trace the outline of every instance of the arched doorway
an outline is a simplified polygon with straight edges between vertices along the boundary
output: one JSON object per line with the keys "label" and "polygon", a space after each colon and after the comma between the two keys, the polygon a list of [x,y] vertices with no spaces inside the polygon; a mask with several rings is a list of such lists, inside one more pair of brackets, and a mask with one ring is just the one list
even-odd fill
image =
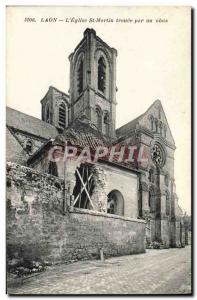
{"label": "arched doorway", "polygon": [[124,199],[120,191],[116,190],[112,190],[108,195],[107,212],[108,213],[112,214],[119,215],[123,216],[124,214]]}

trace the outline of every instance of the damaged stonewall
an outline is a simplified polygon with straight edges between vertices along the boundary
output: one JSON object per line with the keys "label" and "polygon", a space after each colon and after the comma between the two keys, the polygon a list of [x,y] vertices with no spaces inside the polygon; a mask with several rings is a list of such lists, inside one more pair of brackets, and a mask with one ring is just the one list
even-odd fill
{"label": "damaged stonewall", "polygon": [[117,51],[97,36],[93,29],[86,29],[83,38],[69,57],[70,65],[70,82],[69,95],[51,86],[41,101],[41,109],[42,120],[7,107],[6,133],[7,143],[7,251],[8,271],[20,274],[43,271],[46,265],[92,259],[96,259],[145,252],[146,248],[155,247],[164,248],[185,246],[185,230],[182,211],[178,203],[174,174],[174,161],[175,143],[160,100],[156,100],[142,115],[116,130],[116,65]]}

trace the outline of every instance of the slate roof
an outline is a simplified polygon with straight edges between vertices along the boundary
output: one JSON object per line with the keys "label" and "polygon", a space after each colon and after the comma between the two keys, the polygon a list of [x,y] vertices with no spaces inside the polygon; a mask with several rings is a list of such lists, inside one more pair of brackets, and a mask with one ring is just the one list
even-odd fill
{"label": "slate roof", "polygon": [[20,112],[9,107],[7,107],[6,110],[6,124],[11,127],[20,130],[24,132],[28,132],[30,134],[43,138],[47,140],[51,138],[55,138],[57,136],[58,132],[56,128],[50,124],[47,123],[39,119],[21,112]]}
{"label": "slate roof", "polygon": [[[67,128],[61,134],[57,135],[55,139],[51,139],[47,142],[30,157],[27,162],[30,166],[41,154],[41,153],[49,151],[49,149],[55,145],[64,145],[65,141],[70,143],[74,146],[78,146],[80,150],[87,146],[94,152],[99,146],[107,147],[109,152],[106,156],[99,160],[110,164],[118,167],[122,167],[134,172],[137,172],[137,165],[135,160],[133,163],[128,163],[123,161],[121,162],[118,161],[119,156],[115,155],[114,154],[113,161],[110,162],[109,159],[112,143],[106,140],[103,136],[97,129],[94,124],[84,116],[75,119],[73,123]],[[120,144],[116,146],[116,151],[118,151],[121,145]],[[126,154],[128,156],[128,149]]]}
{"label": "slate roof", "polygon": [[39,156],[44,150],[44,152],[49,150],[48,149],[52,146],[56,144],[60,144],[64,145],[66,143],[64,142],[69,142],[74,146],[76,146],[80,148],[83,148],[87,146],[94,150],[98,147],[101,146],[108,146],[108,144],[101,133],[100,133],[92,122],[83,115],[83,116],[80,117],[74,120],[72,124],[71,124],[60,134],[56,134],[55,138],[51,138],[39,149],[28,159],[28,164],[30,164],[39,157]]}

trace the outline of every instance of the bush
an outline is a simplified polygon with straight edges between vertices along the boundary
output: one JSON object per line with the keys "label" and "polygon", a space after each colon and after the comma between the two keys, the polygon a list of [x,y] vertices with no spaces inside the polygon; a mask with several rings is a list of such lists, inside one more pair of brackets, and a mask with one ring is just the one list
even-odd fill
{"label": "bush", "polygon": [[157,241],[154,241],[152,244],[153,249],[161,249],[161,243]]}

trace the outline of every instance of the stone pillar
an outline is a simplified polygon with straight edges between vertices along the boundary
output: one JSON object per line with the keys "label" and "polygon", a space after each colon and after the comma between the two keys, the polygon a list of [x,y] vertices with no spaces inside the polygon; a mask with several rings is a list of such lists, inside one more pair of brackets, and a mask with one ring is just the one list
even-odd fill
{"label": "stone pillar", "polygon": [[155,196],[156,212],[155,227],[155,240],[159,242],[162,242],[161,229],[162,231],[161,220],[161,195],[160,182],[161,178],[160,173],[160,171],[157,167],[156,171],[155,178],[156,183]]}
{"label": "stone pillar", "polygon": [[64,204],[67,206],[72,206],[72,201],[73,201],[72,197],[74,188],[76,183],[76,177],[75,175],[76,169],[78,166],[78,165],[77,161],[71,160],[67,160],[65,164],[64,172],[65,190],[64,199],[66,203]]}
{"label": "stone pillar", "polygon": [[149,215],[149,202],[148,204],[149,198],[149,193],[147,184],[145,182],[141,182],[140,185],[141,202],[141,210],[142,210],[141,215],[144,219],[145,218]]}
{"label": "stone pillar", "polygon": [[94,181],[94,188],[93,193],[91,197],[92,200],[94,205],[94,209],[98,211],[107,213],[107,199],[106,186],[105,173],[103,169],[101,167],[94,165],[92,168],[93,175]]}
{"label": "stone pillar", "polygon": [[146,220],[146,247],[148,248],[150,244],[151,240],[151,225],[149,215],[150,211],[149,202],[149,191],[148,186],[145,182],[141,182],[140,185],[140,190],[141,208],[141,217]]}
{"label": "stone pillar", "polygon": [[181,247],[185,247],[185,228],[183,218],[181,218],[180,225],[180,233]]}

